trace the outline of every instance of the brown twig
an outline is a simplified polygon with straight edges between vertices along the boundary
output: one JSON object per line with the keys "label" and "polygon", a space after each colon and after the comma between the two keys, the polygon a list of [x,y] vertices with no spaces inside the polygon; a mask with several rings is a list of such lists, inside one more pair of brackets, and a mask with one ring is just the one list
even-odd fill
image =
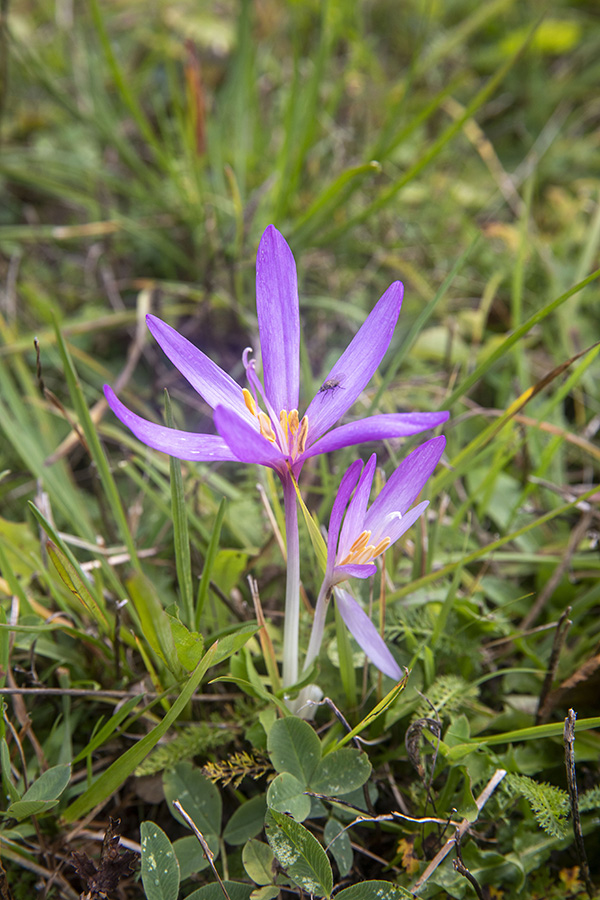
{"label": "brown twig", "polygon": [[474,889],[479,900],[485,900],[481,887],[476,879],[466,866],[462,858],[461,843],[461,836],[458,829],[455,836],[456,852],[456,857],[453,861],[454,869],[461,875],[467,879]]}
{"label": "brown twig", "polygon": [[545,707],[557,670],[561,651],[572,622],[569,618],[571,608],[570,606],[565,609],[558,622],[554,637],[552,650],[547,670],[541,690],[535,720],[535,725],[541,724],[545,718]]}
{"label": "brown twig", "polygon": [[591,879],[583,837],[579,812],[574,750],[576,713],[570,708],[565,719],[564,732],[565,762],[568,788],[576,850],[581,872],[586,886],[587,892],[591,899],[596,895]]}
{"label": "brown twig", "polygon": [[173,805],[178,811],[194,834],[200,843],[205,856],[209,863],[226,899],[231,900],[222,880],[214,864],[214,856],[204,837],[189,814],[185,811],[178,799],[173,801]]}
{"label": "brown twig", "polygon": [[[126,700],[136,697],[142,700],[151,700],[162,698],[176,697],[179,695],[147,691],[137,693],[128,691],[112,690],[79,689],[71,688],[28,688],[12,686],[0,688],[0,693],[8,696],[12,695],[47,696],[87,697],[97,699],[107,699]],[[231,693],[221,694],[196,694],[190,699],[194,702],[221,702],[238,699],[241,694]]]}

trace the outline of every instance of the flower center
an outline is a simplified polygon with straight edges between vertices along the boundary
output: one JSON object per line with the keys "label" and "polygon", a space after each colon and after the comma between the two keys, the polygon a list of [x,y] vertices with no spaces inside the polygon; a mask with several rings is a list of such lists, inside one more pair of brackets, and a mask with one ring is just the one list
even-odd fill
{"label": "flower center", "polygon": [[390,537],[386,537],[380,540],[376,544],[369,543],[371,536],[371,530],[365,530],[354,541],[344,559],[337,563],[339,565],[350,565],[348,564],[363,565],[369,563],[380,555],[390,545],[391,541]]}
{"label": "flower center", "polygon": [[258,422],[261,434],[272,443],[278,446],[282,453],[294,460],[305,451],[308,432],[308,420],[305,415],[300,421],[298,411],[294,408],[290,411],[280,410],[279,421],[275,422],[265,413],[259,409],[254,398],[248,389],[244,388],[242,390],[246,407]]}

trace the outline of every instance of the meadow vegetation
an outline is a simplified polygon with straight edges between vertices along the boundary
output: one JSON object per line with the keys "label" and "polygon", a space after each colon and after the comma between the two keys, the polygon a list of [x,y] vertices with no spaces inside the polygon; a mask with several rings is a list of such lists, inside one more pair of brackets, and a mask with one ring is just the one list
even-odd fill
{"label": "meadow vegetation", "polygon": [[[0,897],[270,900],[276,897],[561,899],[592,895],[598,878],[600,603],[598,524],[600,154],[600,22],[593,2],[377,0],[85,0],[3,1],[0,10],[0,607],[1,764]],[[280,684],[285,584],[284,518],[280,483],[268,467],[177,461],[140,443],[108,410],[101,387],[108,382],[135,413],[192,432],[211,430],[210,410],[166,359],[145,328],[145,313],[158,314],[242,384],[244,347],[258,347],[254,280],[257,245],[272,222],[290,243],[299,269],[301,408],[306,406],[390,282],[404,282],[403,307],[387,355],[345,421],[383,413],[449,410],[444,457],[421,495],[431,505],[357,593],[406,676],[396,684],[369,664],[331,611],[311,677],[327,697],[309,722],[291,714]],[[300,646],[305,653],[320,584],[318,528],[327,525],[340,479],[353,460],[377,453],[376,493],[421,437],[346,448],[306,461],[299,488],[312,519],[300,517],[302,600]]]}

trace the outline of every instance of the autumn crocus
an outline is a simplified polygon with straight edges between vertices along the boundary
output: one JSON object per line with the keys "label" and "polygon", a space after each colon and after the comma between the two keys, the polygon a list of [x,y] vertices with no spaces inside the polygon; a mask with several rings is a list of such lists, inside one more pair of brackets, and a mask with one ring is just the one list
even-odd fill
{"label": "autumn crocus", "polygon": [[284,685],[291,685],[297,680],[299,597],[299,550],[295,484],[305,460],[318,454],[367,441],[408,436],[444,423],[448,413],[400,413],[376,415],[332,428],[365,389],[389,345],[402,303],[403,287],[398,281],[389,287],[320,386],[303,415],[299,414],[299,351],[300,329],[296,269],[293,255],[283,236],[271,225],[263,235],[258,249],[256,271],[256,295],[263,378],[261,383],[250,349],[242,355],[248,385],[242,389],[231,377],[173,328],[154,316],[147,316],[148,328],[170,360],[212,409],[218,434],[200,434],[171,429],[146,420],[124,406],[108,385],[104,389],[109,405],[118,418],[145,444],[179,458],[194,461],[239,461],[272,467],[283,483],[288,561],[284,634]]}
{"label": "autumn crocus", "polygon": [[307,670],[318,654],[321,645],[329,599],[333,593],[337,608],[346,626],[368,658],[385,674],[398,680],[401,676],[400,669],[369,617],[348,591],[338,586],[350,578],[365,578],[377,572],[375,560],[404,534],[422,514],[428,505],[428,500],[412,506],[439,461],[445,446],[445,437],[436,437],[415,449],[398,467],[370,507],[368,504],[377,457],[372,455],[364,467],[360,460],[353,463],[343,476],[332,510],[328,534],[326,571],[317,601],[311,636],[304,666]]}

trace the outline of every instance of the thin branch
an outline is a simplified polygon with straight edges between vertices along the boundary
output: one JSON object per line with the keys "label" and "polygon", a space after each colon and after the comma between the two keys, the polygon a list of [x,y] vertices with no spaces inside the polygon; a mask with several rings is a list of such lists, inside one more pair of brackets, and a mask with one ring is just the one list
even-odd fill
{"label": "thin branch", "polygon": [[185,810],[177,799],[172,804],[178,811],[194,834],[200,843],[204,853],[205,857],[208,861],[226,899],[231,900],[222,880],[214,864],[214,856],[204,837],[193,820]]}
{"label": "thin branch", "polygon": [[588,895],[593,898],[596,893],[592,884],[590,874],[583,837],[579,812],[574,750],[576,714],[573,709],[569,709],[568,714],[565,720],[564,733],[565,763],[576,850],[581,872],[585,883]]}
{"label": "thin branch", "polygon": [[[140,700],[152,700],[162,698],[178,697],[175,693],[156,692],[146,691],[142,693],[114,690],[43,688],[1,687],[0,694],[8,695],[55,696],[87,697],[92,698],[126,700],[136,697]],[[224,701],[239,699],[240,694],[234,693],[225,693],[221,694],[196,694],[190,699],[194,702],[216,702],[220,703]]]}
{"label": "thin branch", "polygon": [[479,900],[485,900],[481,887],[476,879],[466,866],[462,858],[461,843],[461,836],[458,830],[455,836],[456,850],[456,857],[453,861],[454,869],[461,875],[467,879],[474,889]]}
{"label": "thin branch", "polygon": [[[457,838],[461,839],[473,823],[465,819],[457,828],[457,833],[447,841],[427,867],[425,871],[415,883],[410,890],[415,894],[420,890],[456,844]],[[506,770],[498,769],[494,774],[484,789],[476,800],[476,805],[479,813],[481,811],[497,787],[506,775]]]}
{"label": "thin branch", "polygon": [[535,726],[540,724],[546,719],[546,705],[551,688],[556,675],[560,656],[567,634],[572,623],[569,617],[572,608],[569,605],[564,611],[559,620],[555,631],[552,650],[546,674],[541,690],[535,720]]}

